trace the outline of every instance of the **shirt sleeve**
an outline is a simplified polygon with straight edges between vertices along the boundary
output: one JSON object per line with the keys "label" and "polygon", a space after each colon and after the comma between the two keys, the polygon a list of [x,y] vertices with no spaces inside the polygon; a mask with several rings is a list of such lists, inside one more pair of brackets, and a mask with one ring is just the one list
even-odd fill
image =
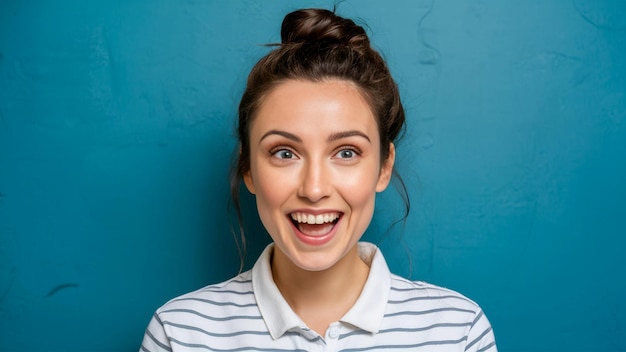
{"label": "shirt sleeve", "polygon": [[465,349],[466,352],[497,352],[494,334],[490,323],[482,310],[479,310],[473,322],[468,335],[468,343]]}
{"label": "shirt sleeve", "polygon": [[169,340],[166,335],[163,325],[157,314],[155,314],[152,318],[145,332],[143,340],[139,352],[171,352],[172,350]]}

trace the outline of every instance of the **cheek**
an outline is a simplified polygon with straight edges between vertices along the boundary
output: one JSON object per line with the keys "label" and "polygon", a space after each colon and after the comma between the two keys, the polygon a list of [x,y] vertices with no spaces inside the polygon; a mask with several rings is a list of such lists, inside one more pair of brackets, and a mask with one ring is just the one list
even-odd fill
{"label": "cheek", "polygon": [[374,208],[376,193],[369,189],[366,190],[365,187],[357,187],[343,192],[345,202],[349,205],[353,212],[359,213],[359,217],[371,218]]}
{"label": "cheek", "polygon": [[371,222],[374,214],[376,193],[374,191],[371,181],[369,185],[359,184],[346,185],[340,191],[345,202],[350,207],[350,216],[346,218],[348,219],[347,225],[354,235],[354,238],[359,238],[365,233]]}
{"label": "cheek", "polygon": [[289,197],[292,192],[292,185],[289,184],[289,177],[285,176],[284,172],[274,172],[269,168],[261,168],[263,167],[253,169],[253,175],[256,192],[256,198],[258,210],[261,215],[265,214],[269,214],[278,209]]}
{"label": "cheek", "polygon": [[373,210],[376,193],[376,190],[378,178],[378,169],[376,166],[357,170],[350,175],[335,176],[338,181],[337,188],[345,200],[353,209],[370,208]]}

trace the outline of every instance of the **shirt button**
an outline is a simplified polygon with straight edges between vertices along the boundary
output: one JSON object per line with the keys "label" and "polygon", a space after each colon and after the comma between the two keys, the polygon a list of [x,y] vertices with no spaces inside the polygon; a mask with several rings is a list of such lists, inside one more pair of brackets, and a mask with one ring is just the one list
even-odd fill
{"label": "shirt button", "polygon": [[334,327],[330,329],[329,333],[329,337],[332,339],[337,339],[339,336],[339,332],[338,328]]}

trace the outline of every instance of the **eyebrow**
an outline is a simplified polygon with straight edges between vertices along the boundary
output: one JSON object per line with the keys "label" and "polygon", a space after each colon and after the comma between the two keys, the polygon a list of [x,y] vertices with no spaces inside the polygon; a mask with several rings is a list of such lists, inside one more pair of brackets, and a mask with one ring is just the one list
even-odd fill
{"label": "eyebrow", "polygon": [[364,133],[360,131],[356,130],[348,130],[350,131],[346,131],[334,133],[329,136],[328,141],[329,142],[331,142],[345,138],[356,136],[357,136],[361,137],[365,139],[370,143],[371,143],[371,141],[369,137]]}
{"label": "eyebrow", "polygon": [[[364,133],[360,131],[356,130],[350,130],[348,131],[337,132],[332,134],[327,138],[328,142],[333,142],[341,139],[350,137],[357,136],[361,137],[365,139],[371,144],[371,139]],[[260,138],[259,142],[269,136],[273,135],[277,135],[282,136],[295,142],[301,143],[302,139],[295,135],[291,133],[285,131],[277,130],[271,130],[266,133]]]}
{"label": "eyebrow", "polygon": [[267,137],[271,135],[279,135],[291,140],[295,142],[301,143],[302,142],[301,138],[300,138],[293,134],[285,131],[277,130],[270,130],[261,137],[259,141],[260,142]]}

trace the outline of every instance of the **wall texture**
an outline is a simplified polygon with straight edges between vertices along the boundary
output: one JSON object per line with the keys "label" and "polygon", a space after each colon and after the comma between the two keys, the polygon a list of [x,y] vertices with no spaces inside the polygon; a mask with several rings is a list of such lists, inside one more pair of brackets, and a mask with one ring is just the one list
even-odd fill
{"label": "wall texture", "polygon": [[[257,44],[277,41],[280,21],[287,11],[306,6],[332,7],[332,1],[71,1],[0,1],[0,351],[121,351],[136,350],[152,312],[168,298],[235,275],[240,262],[229,228],[227,170],[234,144],[233,117],[248,69],[267,50]],[[626,265],[626,0],[439,1],[429,0],[380,1],[341,1],[338,13],[362,19],[397,77],[410,119],[406,135],[398,147],[400,169],[413,200],[410,219],[384,235],[402,205],[393,189],[380,196],[377,216],[365,239],[381,244],[394,272],[459,290],[480,303],[491,319],[501,351],[626,351],[626,280],[623,272]],[[268,239],[253,217],[248,268]]]}

